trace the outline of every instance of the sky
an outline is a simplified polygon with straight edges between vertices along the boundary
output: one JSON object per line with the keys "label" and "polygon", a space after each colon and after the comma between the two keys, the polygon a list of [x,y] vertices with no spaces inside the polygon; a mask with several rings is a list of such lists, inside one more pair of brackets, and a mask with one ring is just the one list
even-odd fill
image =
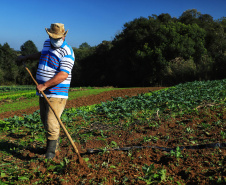
{"label": "sky", "polygon": [[40,52],[44,42],[48,37],[45,28],[49,28],[52,23],[63,23],[68,33],[66,39],[67,43],[73,47],[79,47],[82,43],[86,42],[91,46],[97,46],[105,40],[109,41],[113,40],[116,34],[120,33],[123,29],[124,24],[138,18],[143,17],[148,18],[148,16],[159,15],[163,13],[167,13],[174,17],[179,18],[185,10],[194,9],[203,14],[209,14],[216,20],[226,16],[226,0],[0,0],[1,7],[0,16],[0,44],[8,43],[10,47],[16,50],[20,50],[20,47],[28,40],[32,40]]}

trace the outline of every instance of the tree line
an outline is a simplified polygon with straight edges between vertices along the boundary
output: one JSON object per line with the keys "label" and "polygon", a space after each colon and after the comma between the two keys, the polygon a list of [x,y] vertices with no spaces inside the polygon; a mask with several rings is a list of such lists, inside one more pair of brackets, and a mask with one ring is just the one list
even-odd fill
{"label": "tree line", "polygon": [[[172,17],[166,13],[158,15],[153,15],[146,18],[144,17],[137,18],[124,24],[122,31],[116,35],[112,41],[103,41],[99,45],[92,47],[86,42],[82,43],[78,48],[73,47],[75,54],[75,64],[72,73],[72,86],[113,86],[122,87],[145,86],[169,86],[190,81],[201,80],[209,80],[222,79],[226,77],[226,17],[216,20],[209,14],[202,14],[195,9],[185,11],[179,18]],[[14,51],[6,42],[2,47],[0,44],[0,84],[33,84],[30,78],[26,72],[22,64],[18,64],[15,59],[20,54],[24,55],[33,53],[38,51],[34,43],[29,40],[20,47],[21,51]],[[38,61],[27,62],[28,67],[35,76]]]}

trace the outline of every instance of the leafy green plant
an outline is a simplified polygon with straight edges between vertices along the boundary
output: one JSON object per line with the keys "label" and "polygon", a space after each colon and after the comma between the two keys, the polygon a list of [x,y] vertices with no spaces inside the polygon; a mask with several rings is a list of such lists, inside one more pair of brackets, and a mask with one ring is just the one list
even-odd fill
{"label": "leafy green plant", "polygon": [[220,134],[223,140],[224,139],[226,138],[226,132],[225,132],[221,130]]}
{"label": "leafy green plant", "polygon": [[160,139],[156,136],[144,136],[143,140],[145,141],[143,142],[151,142],[149,141],[157,142],[158,139]]}
{"label": "leafy green plant", "polygon": [[192,127],[188,127],[185,129],[187,133],[191,133],[195,130],[191,129],[191,128]]}
{"label": "leafy green plant", "polygon": [[178,159],[183,157],[183,156],[181,152],[181,150],[179,146],[177,146],[175,151],[173,150],[171,150],[169,155],[172,157],[176,157],[177,160],[180,160]]}
{"label": "leafy green plant", "polygon": [[57,171],[59,173],[63,173],[63,172],[69,163],[71,161],[67,158],[65,157],[64,156],[63,161],[59,162],[61,163],[59,164],[52,163],[54,164],[54,171]]}
{"label": "leafy green plant", "polygon": [[110,147],[114,148],[118,147],[118,145],[115,141],[111,141],[110,146]]}
{"label": "leafy green plant", "polygon": [[162,168],[155,169],[154,164],[151,164],[149,167],[146,163],[142,168],[143,172],[145,175],[145,177],[139,177],[139,179],[144,181],[148,184],[159,183],[166,180],[166,169]]}
{"label": "leafy green plant", "polygon": [[209,128],[212,126],[208,123],[201,123],[201,124],[204,129]]}

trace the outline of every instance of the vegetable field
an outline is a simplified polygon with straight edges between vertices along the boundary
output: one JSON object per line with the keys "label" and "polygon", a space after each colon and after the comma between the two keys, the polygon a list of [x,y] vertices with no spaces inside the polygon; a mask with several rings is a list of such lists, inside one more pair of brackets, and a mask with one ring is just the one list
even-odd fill
{"label": "vegetable field", "polygon": [[[226,184],[226,178],[226,80],[191,82],[160,90],[132,96],[114,97],[112,102],[108,100],[97,104],[87,106],[73,107],[66,109],[61,118],[79,150],[84,161],[83,165],[78,164],[78,158],[62,130],[61,134],[59,151],[53,160],[47,160],[42,157],[45,151],[45,135],[38,111],[23,117],[16,116],[0,120],[0,185],[5,184]],[[102,92],[101,97],[108,95],[114,91]],[[84,102],[92,101],[93,96],[87,96]]]}

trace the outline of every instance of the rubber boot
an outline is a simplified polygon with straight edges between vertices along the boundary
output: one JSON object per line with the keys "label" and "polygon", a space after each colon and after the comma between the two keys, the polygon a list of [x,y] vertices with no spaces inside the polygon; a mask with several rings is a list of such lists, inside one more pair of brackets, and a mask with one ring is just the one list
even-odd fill
{"label": "rubber boot", "polygon": [[58,138],[56,146],[56,148],[55,152],[57,152],[59,150],[59,146],[60,138]]}
{"label": "rubber boot", "polygon": [[47,159],[53,159],[55,157],[55,153],[58,140],[47,140],[47,150],[45,156]]}

